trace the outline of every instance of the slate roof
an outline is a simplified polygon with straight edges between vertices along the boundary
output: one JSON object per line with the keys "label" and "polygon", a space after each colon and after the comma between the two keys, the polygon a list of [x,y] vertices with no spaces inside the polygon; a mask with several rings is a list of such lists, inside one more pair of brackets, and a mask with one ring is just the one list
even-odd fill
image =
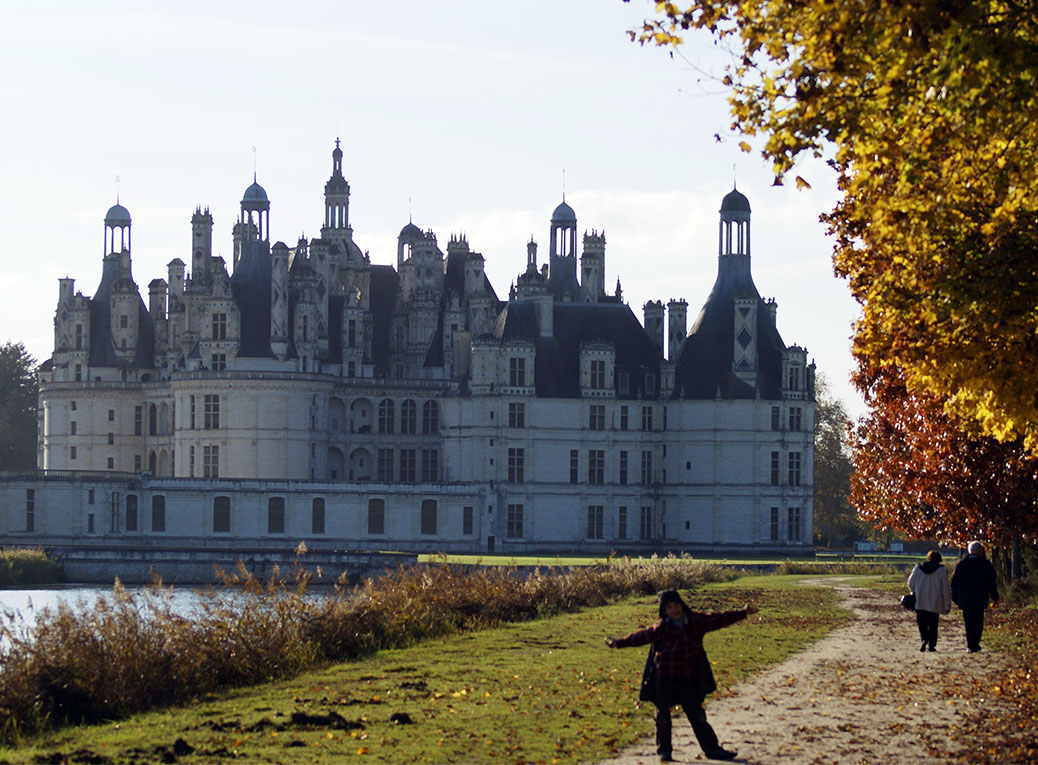
{"label": "slate roof", "polygon": [[241,339],[237,355],[241,358],[273,357],[270,341],[270,329],[271,259],[269,242],[255,239],[243,241],[243,253],[231,279],[232,293],[239,308],[241,319]]}
{"label": "slate roof", "polygon": [[[660,357],[655,345],[627,305],[614,303],[553,303],[553,337],[541,339],[535,305],[532,301],[517,300],[509,303],[499,316],[494,335],[499,341],[521,340],[534,343],[535,349],[535,370],[536,392],[538,396],[568,398],[580,397],[580,348],[584,343],[601,342],[611,345],[615,351],[616,371],[629,373],[629,397],[654,398],[658,390]],[[656,387],[653,393],[645,394],[645,374],[655,375]]]}
{"label": "slate roof", "polygon": [[749,296],[757,299],[756,341],[758,357],[757,387],[762,399],[781,399],[781,354],[786,348],[765,303],[761,298],[752,280],[749,256],[743,255],[720,255],[717,279],[680,352],[676,369],[674,397],[689,399],[736,399],[757,398],[757,389],[733,375],[732,368],[734,357],[734,325],[735,297]]}
{"label": "slate roof", "polygon": [[[136,284],[128,277],[120,274],[118,258],[108,258],[103,263],[102,280],[89,303],[90,331],[88,365],[92,367],[119,367],[152,368],[154,364],[154,327],[151,316],[139,294]],[[111,331],[111,296],[114,287],[124,279],[128,282],[137,298],[138,343],[133,350],[132,360],[128,363],[118,359]]]}

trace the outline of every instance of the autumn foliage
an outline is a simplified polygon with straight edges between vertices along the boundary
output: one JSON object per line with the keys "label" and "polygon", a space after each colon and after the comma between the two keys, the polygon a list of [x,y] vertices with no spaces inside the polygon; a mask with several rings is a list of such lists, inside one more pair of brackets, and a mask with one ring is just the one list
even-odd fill
{"label": "autumn foliage", "polygon": [[825,0],[700,0],[690,3],[656,2],[657,16],[631,35],[644,43],[678,47],[688,30],[706,30],[733,56],[721,79],[729,88],[734,130],[764,137],[763,153],[781,179],[805,156],[829,156],[843,197],[825,219],[836,239],[835,266],[864,308],[855,333],[855,354],[873,368],[896,367],[907,391],[941,405],[962,428],[1021,446],[1038,456],[1038,152],[1038,9],[1035,0],[852,0],[836,3]]}
{"label": "autumn foliage", "polygon": [[863,518],[878,526],[894,529],[912,538],[931,539],[962,546],[970,539],[979,538],[1001,545],[1038,542],[1038,460],[1031,459],[1020,442],[1000,442],[990,437],[969,438],[932,395],[909,393],[902,378],[891,368],[872,368],[860,367],[855,381],[865,394],[871,412],[851,431],[857,469],[851,478],[851,498]]}

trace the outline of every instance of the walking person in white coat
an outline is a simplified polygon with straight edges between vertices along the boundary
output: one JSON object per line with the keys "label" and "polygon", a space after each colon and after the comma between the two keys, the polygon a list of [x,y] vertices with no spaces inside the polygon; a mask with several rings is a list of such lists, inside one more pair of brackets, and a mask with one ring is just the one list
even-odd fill
{"label": "walking person in white coat", "polygon": [[937,641],[939,616],[950,612],[952,603],[948,573],[941,563],[942,557],[938,550],[931,550],[922,564],[916,564],[907,581],[908,588],[916,597],[915,613],[921,640],[920,651],[935,651]]}

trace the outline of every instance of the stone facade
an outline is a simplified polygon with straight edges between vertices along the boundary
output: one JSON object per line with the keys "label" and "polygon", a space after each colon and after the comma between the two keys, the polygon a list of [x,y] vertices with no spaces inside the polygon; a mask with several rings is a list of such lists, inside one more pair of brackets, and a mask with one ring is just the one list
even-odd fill
{"label": "stone facade", "polygon": [[563,200],[549,221],[549,261],[539,267],[535,241],[528,243],[526,267],[503,300],[484,274],[484,258],[460,235],[441,250],[435,235],[409,222],[400,232],[395,265],[375,265],[354,241],[341,150],[336,141],[320,237],[290,246],[270,240],[270,200],[254,178],[233,228],[232,264],[212,254],[212,214],[197,208],[191,219],[190,271],[179,257],[169,264],[166,278],[150,281],[146,306],[132,272],[129,212],[118,203],[106,215],[102,281],[91,297],[76,291],[73,279],[60,279],[53,356],[41,369],[39,474],[2,480],[3,533],[7,538],[172,544],[307,539],[355,547],[464,551],[797,551],[811,547],[813,371],[804,348],[784,345],[776,326],[776,303],[760,299],[750,273],[750,206],[738,190],[725,195],[720,211],[717,282],[689,332],[685,300],[651,301],[644,306],[644,327],[623,300],[619,280],[613,295],[605,290],[605,233],[585,233],[578,269],[576,212]]}

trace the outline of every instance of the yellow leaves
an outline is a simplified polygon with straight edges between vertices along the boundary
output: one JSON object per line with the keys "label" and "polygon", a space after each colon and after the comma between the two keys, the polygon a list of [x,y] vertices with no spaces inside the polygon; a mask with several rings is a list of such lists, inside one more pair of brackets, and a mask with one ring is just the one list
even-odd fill
{"label": "yellow leaves", "polygon": [[796,185],[798,190],[808,189],[812,188],[811,184],[799,175],[798,174],[795,178]]}
{"label": "yellow leaves", "polygon": [[749,154],[752,150],[752,146],[747,142],[743,141],[738,144],[741,151]]}

